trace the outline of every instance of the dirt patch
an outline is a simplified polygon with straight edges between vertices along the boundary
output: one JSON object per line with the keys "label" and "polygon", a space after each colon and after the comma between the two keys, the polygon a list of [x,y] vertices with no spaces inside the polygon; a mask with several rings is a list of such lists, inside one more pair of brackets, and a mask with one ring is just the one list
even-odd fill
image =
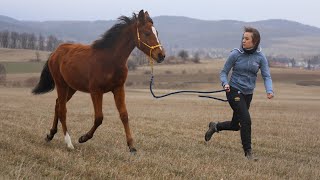
{"label": "dirt patch", "polygon": [[300,81],[296,82],[297,85],[304,86],[320,86],[320,81]]}

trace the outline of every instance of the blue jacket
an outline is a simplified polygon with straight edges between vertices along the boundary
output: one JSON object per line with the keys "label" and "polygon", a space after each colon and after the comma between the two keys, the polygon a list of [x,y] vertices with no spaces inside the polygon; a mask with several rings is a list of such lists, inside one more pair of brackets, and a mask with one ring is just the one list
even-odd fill
{"label": "blue jacket", "polygon": [[[238,48],[232,50],[220,74],[220,79],[223,86],[227,84],[237,89],[244,94],[253,94],[254,89],[256,84],[256,80],[259,69],[261,70],[261,74],[264,80],[264,85],[267,93],[273,93],[272,82],[268,62],[265,56],[261,51],[261,48],[252,54],[248,54],[243,51],[243,49],[236,49]],[[232,73],[229,82],[228,79],[228,74],[232,67]]]}

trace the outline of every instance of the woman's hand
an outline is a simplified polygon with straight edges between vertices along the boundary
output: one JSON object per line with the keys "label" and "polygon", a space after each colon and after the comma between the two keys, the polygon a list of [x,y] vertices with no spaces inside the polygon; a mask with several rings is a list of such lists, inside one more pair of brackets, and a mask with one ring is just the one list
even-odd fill
{"label": "woman's hand", "polygon": [[267,97],[268,99],[272,99],[274,96],[274,94],[272,93],[267,93]]}
{"label": "woman's hand", "polygon": [[225,86],[224,84],[224,90],[225,88],[226,92],[230,92],[230,87],[227,83]]}

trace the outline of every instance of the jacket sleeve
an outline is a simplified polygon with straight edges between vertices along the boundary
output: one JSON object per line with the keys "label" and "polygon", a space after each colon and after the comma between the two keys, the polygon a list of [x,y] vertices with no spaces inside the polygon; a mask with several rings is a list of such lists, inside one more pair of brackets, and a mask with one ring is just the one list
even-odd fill
{"label": "jacket sleeve", "polygon": [[220,73],[220,77],[221,85],[224,86],[227,84],[229,84],[228,81],[228,75],[236,60],[236,55],[234,50],[229,56],[226,61],[223,68]]}
{"label": "jacket sleeve", "polygon": [[262,54],[261,67],[261,74],[264,81],[264,85],[265,87],[266,93],[273,93],[273,89],[271,76],[268,62],[265,56],[263,55]]}

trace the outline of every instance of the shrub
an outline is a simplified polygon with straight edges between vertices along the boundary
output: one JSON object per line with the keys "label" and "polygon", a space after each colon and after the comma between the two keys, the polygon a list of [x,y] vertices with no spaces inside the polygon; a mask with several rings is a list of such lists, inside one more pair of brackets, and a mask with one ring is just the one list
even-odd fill
{"label": "shrub", "polygon": [[37,77],[29,77],[31,78],[26,79],[24,83],[24,86],[27,87],[32,87],[36,86],[37,82],[38,84],[39,78]]}
{"label": "shrub", "polygon": [[135,61],[131,60],[130,59],[127,63],[128,69],[131,70],[136,70],[137,68],[137,63]]}

